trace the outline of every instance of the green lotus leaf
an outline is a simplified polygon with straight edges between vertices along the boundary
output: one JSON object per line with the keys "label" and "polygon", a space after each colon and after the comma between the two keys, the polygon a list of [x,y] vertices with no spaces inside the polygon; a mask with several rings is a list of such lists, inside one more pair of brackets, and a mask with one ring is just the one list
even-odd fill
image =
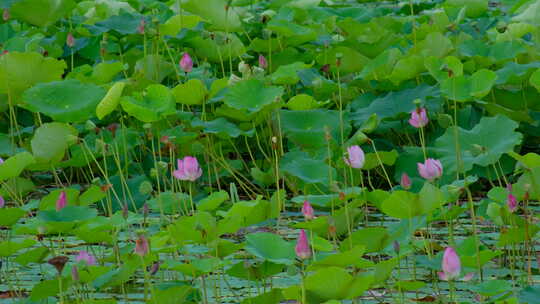
{"label": "green lotus leaf", "polygon": [[329,64],[332,72],[336,73],[338,69],[336,65],[337,60],[339,57],[341,64],[340,62],[339,71],[344,74],[362,71],[367,64],[369,63],[369,59],[360,53],[353,49],[347,47],[339,46],[328,50],[324,54],[320,54],[316,57],[316,61],[321,65]]}
{"label": "green lotus leaf", "polygon": [[134,92],[134,95],[122,97],[120,102],[122,107],[127,113],[143,122],[154,122],[159,120],[166,116],[175,112],[175,104],[170,90],[165,86],[158,84],[148,85],[143,94],[139,92]]}
{"label": "green lotus leaf", "polygon": [[106,116],[113,112],[117,107],[120,102],[120,100],[125,84],[124,82],[117,82],[112,86],[103,98],[99,103],[96,108],[96,116],[101,120]]}
{"label": "green lotus leaf", "polygon": [[454,9],[456,10],[464,8],[467,17],[472,18],[476,18],[481,16],[488,11],[488,0],[446,0],[445,3],[446,8]]}
{"label": "green lotus leaf", "polygon": [[258,257],[274,263],[292,265],[295,260],[294,243],[283,240],[279,235],[272,233],[261,232],[263,233],[253,233],[246,236],[246,251]]}
{"label": "green lotus leaf", "polygon": [[197,79],[190,79],[185,83],[177,85],[176,87],[172,89],[172,93],[174,96],[177,103],[189,105],[198,105],[202,104],[204,100],[208,93],[208,90],[205,85],[201,80]]}
{"label": "green lotus leaf", "polygon": [[135,72],[139,75],[146,79],[158,83],[160,83],[168,76],[175,72],[173,65],[162,57],[161,55],[147,55],[136,62],[135,68]]}
{"label": "green lotus leaf", "polygon": [[[304,148],[314,148],[327,146],[326,135],[328,132],[336,142],[340,142],[341,134],[339,111],[318,109],[316,110],[297,111],[281,110],[279,113],[281,120],[283,131],[286,136],[297,145]],[[343,135],[346,139],[351,130],[350,124],[348,120],[343,120]]]}
{"label": "green lotus leaf", "polygon": [[114,15],[102,21],[96,23],[89,28],[96,34],[100,34],[104,32],[107,32],[112,30],[124,35],[137,33],[137,29],[142,17],[140,15],[127,13],[124,11],[118,15]]}
{"label": "green lotus leaf", "polygon": [[305,64],[301,62],[295,62],[295,63],[284,65],[279,66],[275,72],[271,75],[272,83],[279,85],[292,85],[301,80],[298,75],[298,71],[311,67],[311,65]]}
{"label": "green lotus leaf", "polygon": [[417,194],[405,191],[395,191],[382,203],[381,210],[388,215],[397,218],[410,218],[423,215],[428,215],[433,211],[441,206],[444,202],[443,193],[436,187],[429,183],[425,183],[419,194]]}
{"label": "green lotus leaf", "polygon": [[182,0],[182,9],[199,16],[211,23],[214,30],[225,31],[242,31],[240,18],[235,9],[233,8],[226,9],[227,2],[220,0]]}
{"label": "green lotus leaf", "polygon": [[254,134],[254,130],[245,131],[241,130],[238,126],[230,122],[224,118],[218,118],[212,121],[202,121],[197,119],[193,121],[191,125],[194,127],[203,127],[203,131],[206,133],[212,133],[217,135],[222,138],[236,138],[242,135],[250,137]]}
{"label": "green lotus leaf", "polygon": [[531,1],[525,2],[525,1],[520,3],[526,3],[520,10],[518,15],[512,17],[512,21],[518,22],[522,22],[530,24],[537,26],[540,25],[540,1]]}
{"label": "green lotus leaf", "polygon": [[53,24],[72,11],[76,4],[73,0],[21,0],[14,3],[10,9],[10,13],[14,16],[13,17],[37,26],[44,27]]}
{"label": "green lotus leaf", "polygon": [[21,174],[24,169],[35,162],[34,156],[28,152],[21,152],[5,160],[3,164],[0,164],[0,182],[10,178],[17,177]]}
{"label": "green lotus leaf", "polygon": [[55,123],[48,123],[44,124],[37,129],[36,130],[34,136],[31,141],[32,152],[38,162],[56,163],[63,159],[65,152],[69,145],[78,134],[76,129],[66,124],[54,122]]}
{"label": "green lotus leaf", "polygon": [[[477,125],[470,130],[463,129],[458,126],[458,134],[461,159],[461,171],[466,172],[472,169],[473,165],[486,166],[493,164],[498,161],[503,154],[513,151],[514,147],[520,144],[524,135],[515,131],[519,124],[503,115],[499,115],[494,117],[483,117]],[[456,153],[455,127],[449,127],[444,134],[435,141],[435,150],[443,165],[445,174],[451,174],[456,172],[458,168]],[[499,139],[504,138],[504,140]]]}
{"label": "green lotus leaf", "polygon": [[426,36],[425,40],[421,41],[418,45],[418,51],[422,56],[427,57],[432,56],[439,57],[443,57],[453,50],[453,45],[449,38],[448,38],[439,32],[432,32]]}
{"label": "green lotus leaf", "polygon": [[184,15],[181,14],[170,17],[165,23],[160,25],[160,32],[162,35],[175,36],[184,28],[191,28],[195,27],[198,23],[203,21],[202,17],[195,15]]}
{"label": "green lotus leaf", "polygon": [[22,102],[21,95],[23,91],[38,83],[60,80],[64,71],[67,66],[65,62],[48,57],[43,57],[41,54],[32,52],[26,53],[14,52],[10,52],[0,57],[0,93],[9,93],[12,97],[12,101],[16,104]]}
{"label": "green lotus leaf", "polygon": [[392,48],[382,53],[372,60],[364,67],[362,71],[358,77],[367,80],[375,80],[384,79],[388,77],[392,72],[394,66],[403,55],[400,50],[396,48]]}
{"label": "green lotus leaf", "polygon": [[540,69],[538,69],[530,76],[529,81],[529,83],[534,87],[540,92]]}
{"label": "green lotus leaf", "polygon": [[65,223],[82,221],[91,219],[97,217],[97,209],[85,206],[67,206],[59,211],[53,210],[47,210],[38,212],[37,217],[41,220],[45,222],[60,222]]}
{"label": "green lotus leaf", "polygon": [[188,44],[192,47],[199,58],[199,60],[205,59],[218,64],[224,60],[228,60],[231,58],[238,58],[246,52],[245,46],[235,33],[224,34],[219,32],[215,34],[215,39],[205,38],[198,36],[187,41]]}
{"label": "green lotus leaf", "polygon": [[465,75],[454,77],[450,77],[444,80],[441,84],[441,92],[450,99],[463,102],[470,100],[473,98],[481,98],[489,93],[497,78],[497,74],[490,70],[482,69],[477,71],[470,77]]}
{"label": "green lotus leaf", "polygon": [[533,62],[525,64],[519,64],[515,62],[511,61],[504,66],[500,69],[496,71],[497,77],[496,84],[517,84],[521,85],[523,81],[529,77],[534,69],[540,68],[540,62]]}
{"label": "green lotus leaf", "polygon": [[329,174],[335,175],[335,169],[329,166],[323,161],[309,157],[307,153],[303,152],[288,152],[281,158],[281,170],[289,174],[298,178],[307,183],[313,184],[314,183],[328,184],[330,179]]}
{"label": "green lotus leaf", "polygon": [[311,96],[306,94],[299,94],[289,99],[286,105],[290,110],[300,111],[303,110],[310,110],[318,108],[322,106],[328,102],[320,102],[316,100]]}
{"label": "green lotus leaf", "polygon": [[414,99],[423,99],[427,100],[426,105],[431,112],[434,112],[440,106],[435,98],[440,97],[440,92],[436,86],[429,86],[425,84],[422,84],[414,88],[401,90],[402,91],[392,91],[383,96],[376,98],[366,106],[359,109],[351,115],[355,124],[360,126],[363,122],[369,120],[372,114],[376,114],[379,119],[384,120],[389,120],[404,119],[409,117],[411,111],[415,109]]}
{"label": "green lotus leaf", "polygon": [[19,208],[0,208],[0,226],[8,227],[18,222],[19,219],[23,217],[26,213],[25,211]]}
{"label": "green lotus leaf", "polygon": [[373,280],[373,276],[360,276],[354,277],[343,268],[339,267],[326,267],[318,270],[314,273],[305,278],[305,286],[307,295],[313,303],[322,303],[331,300],[341,300],[354,298],[364,293],[370,286]]}
{"label": "green lotus leaf", "polygon": [[100,101],[105,95],[105,90],[100,87],[93,84],[86,83],[82,83],[78,80],[73,79],[71,80],[57,81],[38,84],[24,92],[23,97],[25,107],[34,112],[39,112],[49,116],[60,122],[80,122],[85,121],[93,117],[97,106]]}
{"label": "green lotus leaf", "polygon": [[225,96],[224,103],[231,107],[242,110],[247,110],[251,112],[258,112],[265,106],[277,101],[283,93],[284,88],[273,86],[265,86],[261,80],[252,79],[239,82],[229,89]]}

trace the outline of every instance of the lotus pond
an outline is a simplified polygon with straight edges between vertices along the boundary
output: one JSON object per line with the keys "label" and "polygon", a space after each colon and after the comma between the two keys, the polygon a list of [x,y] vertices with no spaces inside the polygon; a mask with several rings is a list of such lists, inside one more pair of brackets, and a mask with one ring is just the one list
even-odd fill
{"label": "lotus pond", "polygon": [[399,1],[329,0],[1,0],[0,37],[0,303],[239,303],[244,304],[315,303],[540,303],[540,0],[403,0]]}

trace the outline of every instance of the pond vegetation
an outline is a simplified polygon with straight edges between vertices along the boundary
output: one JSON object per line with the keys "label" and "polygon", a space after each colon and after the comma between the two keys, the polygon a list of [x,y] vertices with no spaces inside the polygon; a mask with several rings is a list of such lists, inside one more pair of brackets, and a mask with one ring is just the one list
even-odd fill
{"label": "pond vegetation", "polygon": [[540,303],[539,196],[540,192],[540,0],[409,0],[403,1],[333,0],[84,0],[3,0],[0,40],[0,303],[239,303],[244,304],[315,303]]}

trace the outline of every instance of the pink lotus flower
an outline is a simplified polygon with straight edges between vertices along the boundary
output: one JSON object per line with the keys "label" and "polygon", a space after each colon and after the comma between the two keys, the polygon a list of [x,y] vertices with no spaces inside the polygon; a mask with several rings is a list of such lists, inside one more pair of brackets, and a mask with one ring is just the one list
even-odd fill
{"label": "pink lotus flower", "polygon": [[295,248],[295,252],[297,256],[301,259],[308,259],[311,255],[311,250],[305,231],[302,229],[300,232],[300,234]]}
{"label": "pink lotus flower", "polygon": [[66,45],[71,48],[73,48],[75,45],[75,39],[71,32],[69,33],[68,34],[66,40]]}
{"label": "pink lotus flower", "polygon": [[360,169],[364,166],[365,159],[365,155],[363,151],[358,145],[355,145],[348,148],[347,149],[348,157],[344,159],[347,164],[351,167],[353,168]]}
{"label": "pink lotus flower", "polygon": [[3,10],[2,19],[3,17],[3,21],[8,21],[10,18],[10,13],[8,8],[6,8]]}
{"label": "pink lotus flower", "polygon": [[421,176],[426,179],[430,181],[432,181],[437,178],[441,176],[443,172],[443,168],[441,162],[437,160],[431,158],[427,158],[424,163],[417,163],[418,171]]}
{"label": "pink lotus flower", "polygon": [[515,212],[518,206],[518,203],[516,198],[513,194],[509,193],[507,197],[507,204],[508,208],[511,213]]}
{"label": "pink lotus flower", "polygon": [[400,182],[401,187],[406,190],[410,189],[412,184],[410,177],[404,172],[401,177]]}
{"label": "pink lotus flower", "polygon": [[147,238],[143,235],[141,234],[136,241],[135,252],[138,255],[142,257],[146,256],[149,252],[149,244]]}
{"label": "pink lotus flower", "polygon": [[0,159],[0,164],[3,164],[4,162],[4,161],[1,157]]}
{"label": "pink lotus flower", "polygon": [[198,179],[202,174],[202,170],[199,166],[197,159],[195,157],[187,156],[182,159],[177,160],[178,169],[173,172],[174,177],[181,180],[185,180],[194,181]]}
{"label": "pink lotus flower", "polygon": [[268,65],[266,58],[262,55],[260,54],[258,58],[259,67],[263,69],[265,69],[269,66]]}
{"label": "pink lotus flower", "polygon": [[425,108],[418,108],[411,112],[411,119],[410,117],[409,122],[413,127],[417,128],[421,128],[427,125],[429,121],[428,117],[427,116],[427,112]]}
{"label": "pink lotus flower", "polygon": [[146,23],[144,19],[145,18],[141,18],[140,22],[137,28],[137,32],[142,35],[145,33],[145,27]]}
{"label": "pink lotus flower", "polygon": [[96,265],[96,258],[86,251],[82,250],[81,250],[75,258],[75,260],[76,262],[85,261],[87,265]]}
{"label": "pink lotus flower", "polygon": [[61,210],[65,207],[66,207],[67,203],[67,199],[65,191],[62,191],[59,196],[59,197],[56,202],[56,211],[60,211]]}
{"label": "pink lotus flower", "polygon": [[193,62],[190,56],[187,52],[185,52],[182,57],[179,64],[180,64],[181,69],[186,73],[188,73],[192,71],[193,66]]}
{"label": "pink lotus flower", "polygon": [[460,259],[453,247],[447,247],[444,253],[442,263],[442,272],[438,272],[439,277],[441,280],[448,281],[456,279],[460,276],[461,268],[461,264]]}
{"label": "pink lotus flower", "polygon": [[0,208],[3,208],[5,205],[5,201],[3,197],[1,195],[0,198]]}
{"label": "pink lotus flower", "polygon": [[302,213],[305,219],[307,220],[311,220],[315,218],[314,211],[314,210],[309,201],[305,200],[302,207]]}

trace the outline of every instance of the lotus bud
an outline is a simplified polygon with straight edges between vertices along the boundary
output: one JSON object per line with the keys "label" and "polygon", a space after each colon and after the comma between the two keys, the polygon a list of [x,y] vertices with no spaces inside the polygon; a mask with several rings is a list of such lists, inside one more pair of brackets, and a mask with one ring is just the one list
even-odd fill
{"label": "lotus bud", "polygon": [[427,158],[424,163],[417,163],[418,171],[420,175],[424,178],[429,181],[432,181],[442,176],[443,170],[442,163],[438,160],[437,160],[431,158]]}
{"label": "lotus bud", "polygon": [[66,44],[68,47],[72,48],[74,47],[76,42],[75,43],[75,39],[71,32],[69,33],[68,34],[66,40]]}
{"label": "lotus bud", "polygon": [[141,18],[140,22],[137,28],[137,32],[142,35],[145,33],[145,27],[146,23],[144,18]]}
{"label": "lotus bud", "polygon": [[307,237],[305,231],[302,229],[299,236],[297,243],[295,247],[295,252],[297,256],[301,259],[308,259],[311,255],[311,251]]}
{"label": "lotus bud", "polygon": [[258,58],[258,63],[260,68],[265,69],[268,67],[268,63],[265,57],[261,54],[260,54]]}
{"label": "lotus bud", "polygon": [[62,190],[56,202],[56,210],[57,212],[63,209],[67,205],[67,201],[66,192]]}
{"label": "lotus bud", "polygon": [[3,208],[5,206],[5,202],[4,198],[0,195],[0,208]]}
{"label": "lotus bud", "polygon": [[518,203],[516,198],[513,194],[509,193],[507,197],[507,206],[510,212],[513,213],[517,209],[518,205]]}
{"label": "lotus bud", "polygon": [[348,157],[344,159],[347,164],[351,167],[353,168],[360,169],[364,166],[365,159],[365,155],[363,151],[358,145],[355,145],[348,148],[347,149]]}
{"label": "lotus bud", "polygon": [[0,160],[0,165],[4,163],[4,161],[1,157]]}
{"label": "lotus bud", "polygon": [[438,273],[440,279],[447,281],[453,280],[459,277],[461,270],[461,264],[460,259],[453,247],[447,247],[443,255],[442,266],[443,271]]}
{"label": "lotus bud", "polygon": [[194,181],[198,179],[202,174],[202,170],[199,166],[197,158],[191,156],[187,156],[182,159],[177,160],[178,169],[173,172],[174,177],[180,180]]}
{"label": "lotus bud", "polygon": [[160,264],[159,261],[155,261],[157,262],[154,262],[152,266],[151,266],[149,270],[149,274],[152,275],[156,274],[159,269]]}
{"label": "lotus bud", "polygon": [[422,128],[424,127],[428,124],[429,120],[427,116],[427,112],[425,108],[417,108],[411,112],[411,117],[409,120],[409,122],[413,127],[418,128]]}
{"label": "lotus bud", "polygon": [[311,220],[315,218],[314,211],[314,210],[309,201],[305,200],[302,207],[302,213],[305,219],[307,220]]}
{"label": "lotus bud", "polygon": [[179,64],[182,70],[186,73],[188,73],[192,71],[193,66],[193,62],[190,56],[186,51],[182,56],[182,57]]}
{"label": "lotus bud", "polygon": [[146,256],[149,252],[149,243],[146,237],[142,234],[141,233],[136,241],[135,252],[135,253],[140,256],[142,257]]}
{"label": "lotus bud", "polygon": [[412,183],[410,178],[407,173],[404,172],[401,177],[400,182],[401,187],[406,190],[409,190],[411,187]]}
{"label": "lotus bud", "polygon": [[3,10],[2,19],[3,17],[3,21],[7,22],[10,18],[10,13],[8,8],[6,8]]}
{"label": "lotus bud", "polygon": [[96,265],[96,258],[92,255],[86,251],[82,250],[81,250],[75,258],[75,261],[78,262],[84,261],[88,265]]}
{"label": "lotus bud", "polygon": [[324,64],[320,69],[321,72],[325,74],[328,74],[330,71],[330,64]]}

